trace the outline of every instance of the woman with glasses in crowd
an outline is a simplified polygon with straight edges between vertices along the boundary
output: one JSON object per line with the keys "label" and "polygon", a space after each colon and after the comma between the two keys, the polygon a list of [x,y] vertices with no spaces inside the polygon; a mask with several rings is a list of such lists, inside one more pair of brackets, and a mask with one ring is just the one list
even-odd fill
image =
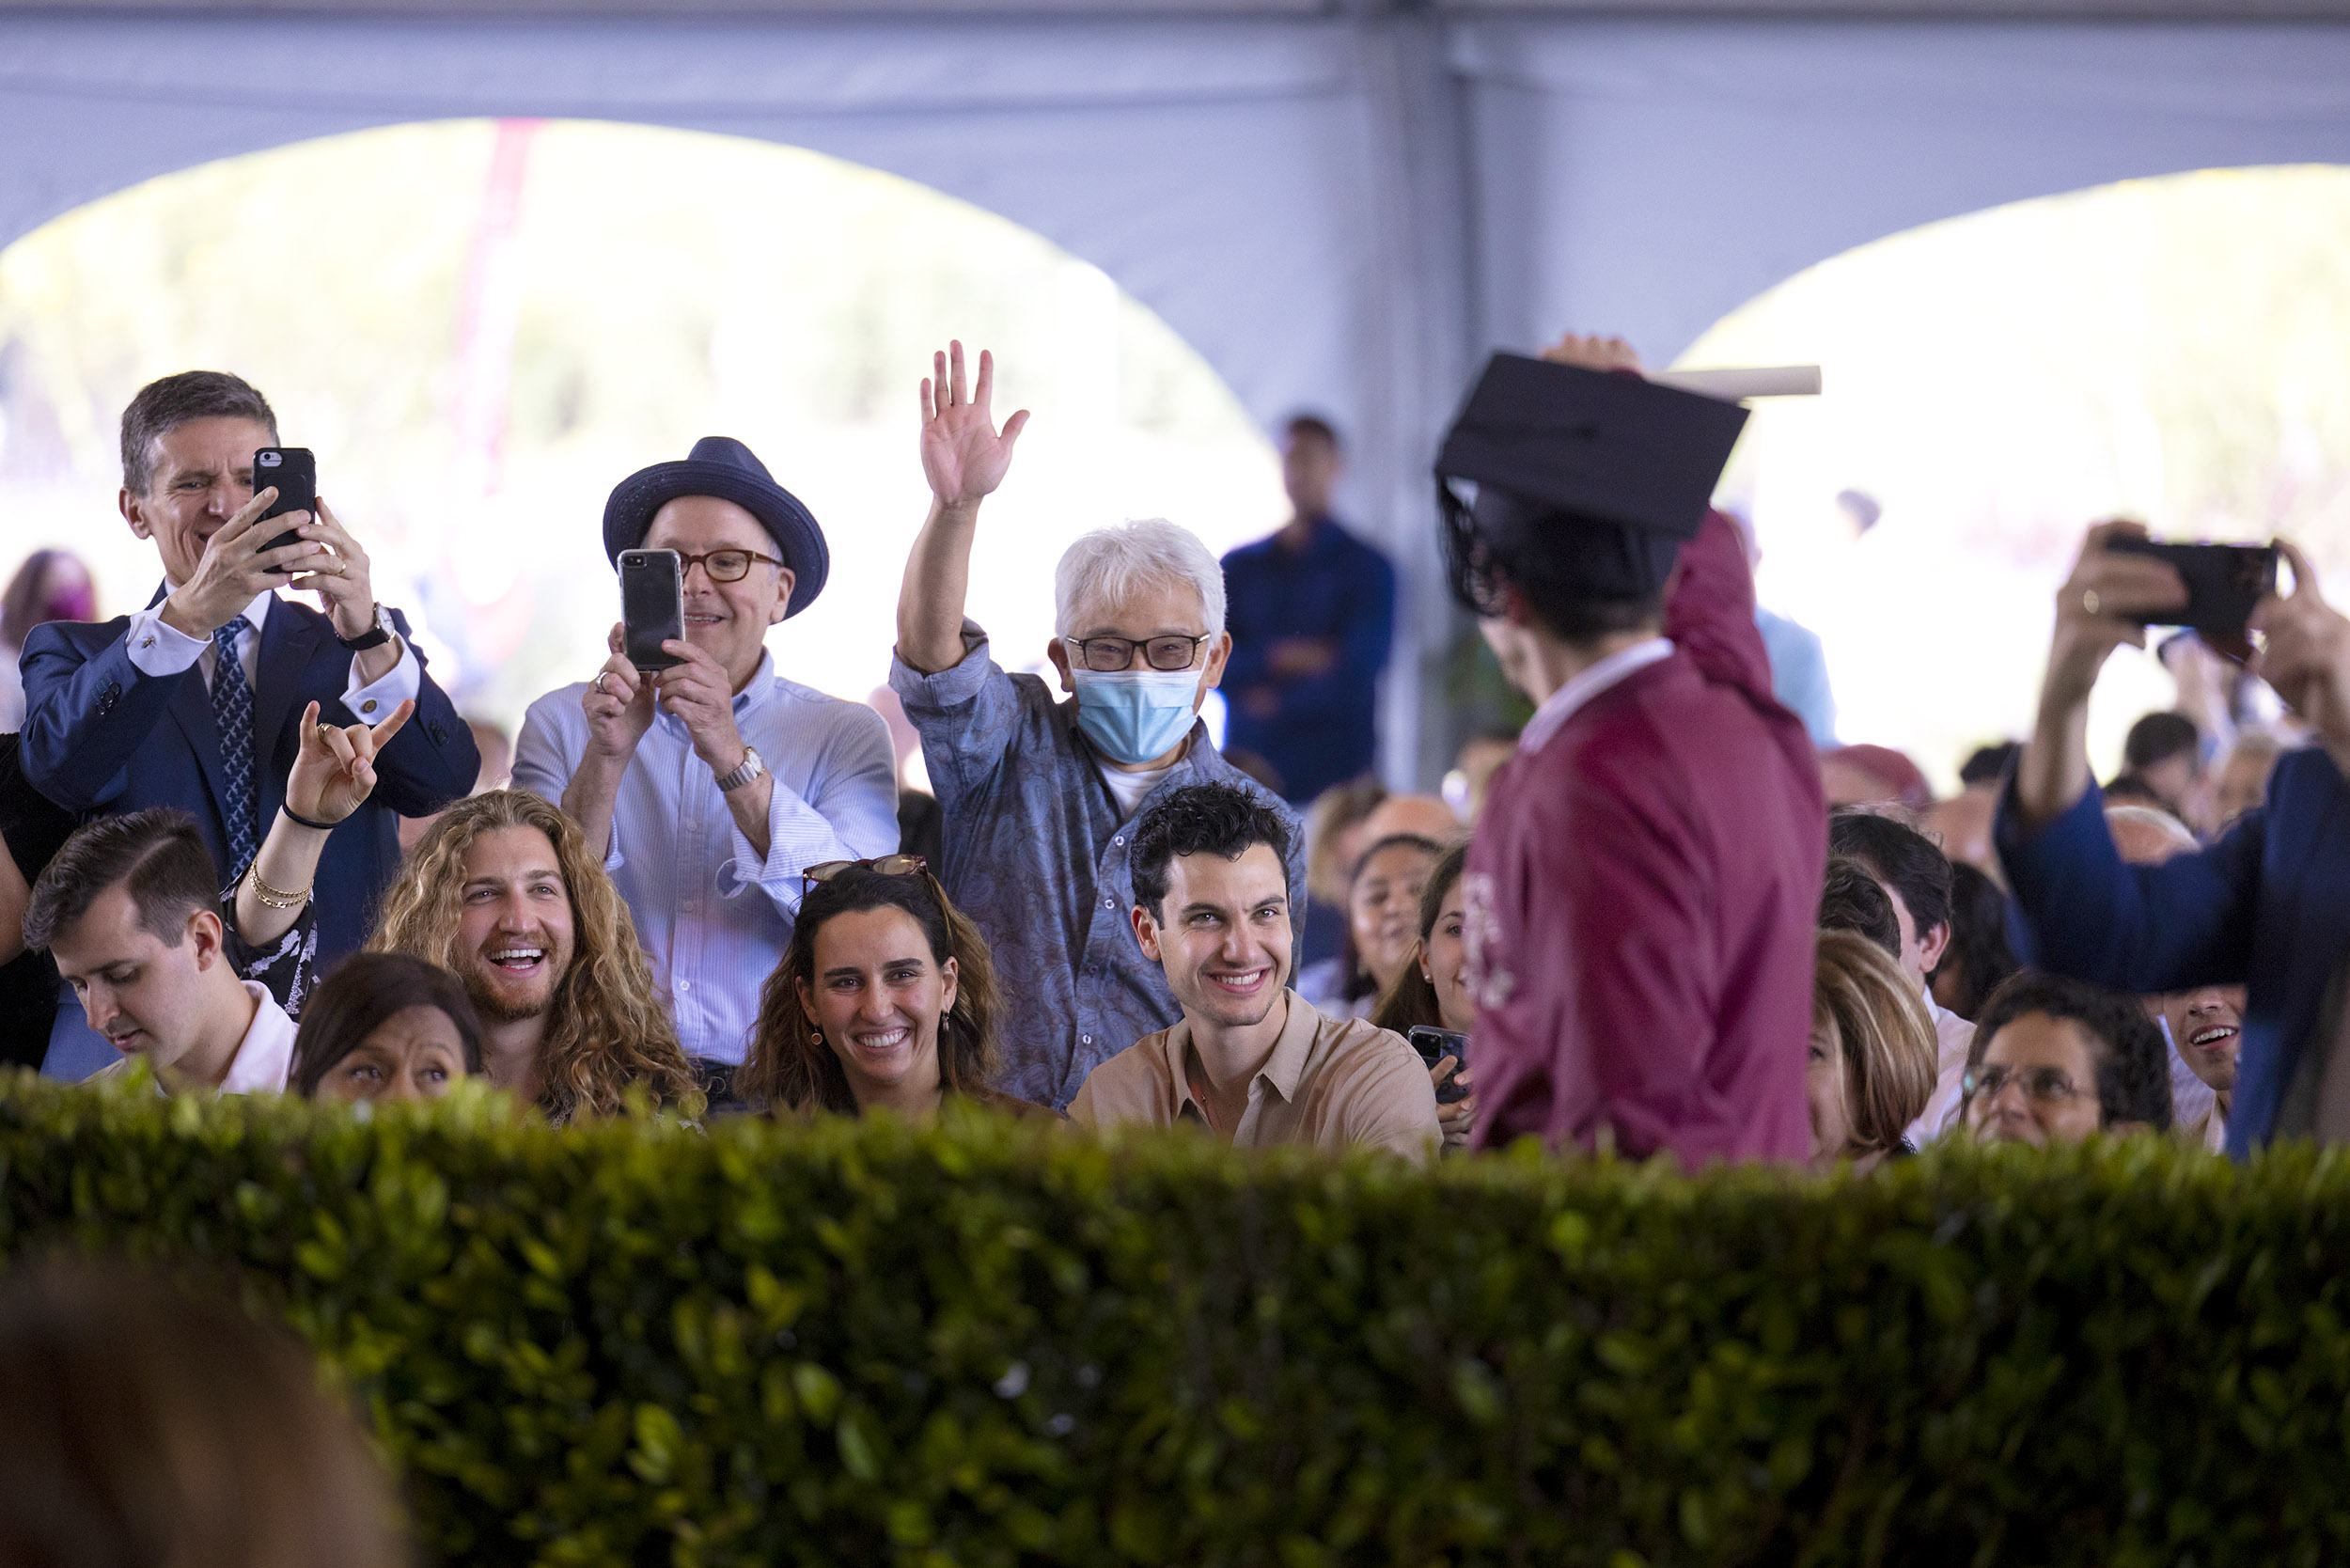
{"label": "woman with glasses in crowd", "polygon": [[1439,1096],[1438,1115],[1448,1151],[1465,1146],[1473,1125],[1477,1104],[1474,1093],[1448,1102],[1444,1097],[1449,1087],[1468,1088],[1472,1074],[1461,1056],[1476,1020],[1476,1006],[1467,985],[1462,876],[1468,846],[1461,844],[1445,854],[1431,871],[1419,896],[1417,939],[1409,955],[1369,1015],[1372,1025],[1409,1037],[1415,1028],[1437,1028],[1464,1037],[1461,1046],[1446,1053],[1431,1068]]}
{"label": "woman with glasses in crowd", "polygon": [[2168,1045],[2137,999],[2052,973],[2025,970],[2000,986],[1988,999],[1977,1026],[1965,1083],[1964,1121],[1980,1141],[2013,1141],[2039,1147],[2081,1141],[2096,1134],[2169,1129],[2173,1119]]}
{"label": "woman with glasses in crowd", "polygon": [[292,1053],[289,1088],[305,1097],[348,1102],[439,1098],[457,1081],[482,1073],[481,1026],[459,978],[443,966],[404,953],[365,952],[349,957],[314,991],[304,1012]]}
{"label": "woman with glasses in crowd", "polygon": [[764,986],[748,1058],[735,1079],[737,1092],[747,1104],[777,1112],[861,1114],[883,1109],[915,1123],[933,1121],[948,1098],[1020,1116],[1051,1116],[1053,1112],[992,1089],[1000,1062],[997,1042],[998,997],[990,951],[974,925],[954,908],[920,856],[894,855],[869,861],[832,862],[809,868],[791,942]]}

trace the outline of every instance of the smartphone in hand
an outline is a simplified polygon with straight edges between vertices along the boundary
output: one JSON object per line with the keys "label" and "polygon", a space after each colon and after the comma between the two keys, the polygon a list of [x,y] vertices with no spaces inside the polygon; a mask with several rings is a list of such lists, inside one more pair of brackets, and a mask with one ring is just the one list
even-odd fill
{"label": "smartphone in hand", "polygon": [[[316,514],[316,472],[314,453],[306,448],[266,447],[257,450],[254,458],[253,483],[256,490],[274,486],[279,494],[261,517],[262,522],[298,511]],[[263,548],[274,549],[302,542],[299,533],[289,529],[271,539]],[[273,568],[282,574],[290,574],[290,568]]]}
{"label": "smartphone in hand", "polygon": [[666,640],[683,640],[682,579],[680,555],[674,550],[632,549],[621,552],[619,562],[622,604],[624,651],[634,667],[642,671],[663,670],[683,663],[680,657],[665,652],[661,644]]}
{"label": "smartphone in hand", "polygon": [[2275,591],[2280,553],[2275,546],[2175,542],[2120,536],[2107,541],[2108,550],[2152,557],[2171,564],[2186,584],[2189,598],[2186,608],[2147,621],[2186,627],[2216,637],[2242,639],[2253,610],[2263,597]]}
{"label": "smartphone in hand", "polygon": [[[1468,1034],[1429,1026],[1418,1026],[1408,1031],[1408,1040],[1432,1070],[1447,1056],[1453,1057],[1457,1067],[1467,1065]],[[1452,1104],[1465,1098],[1471,1090],[1452,1076],[1435,1090],[1439,1104]]]}

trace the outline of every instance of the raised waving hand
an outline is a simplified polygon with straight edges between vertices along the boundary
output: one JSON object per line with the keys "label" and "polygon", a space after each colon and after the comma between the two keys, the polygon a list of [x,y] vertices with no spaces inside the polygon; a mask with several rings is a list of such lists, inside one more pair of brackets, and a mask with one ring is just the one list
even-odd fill
{"label": "raised waving hand", "polygon": [[972,508],[999,486],[1010,467],[1015,443],[1030,417],[1026,409],[1011,414],[998,432],[991,412],[995,366],[990,352],[980,352],[976,384],[967,384],[964,346],[953,340],[948,351],[934,354],[932,376],[920,382],[922,425],[919,447],[924,475],[940,505],[949,508]]}

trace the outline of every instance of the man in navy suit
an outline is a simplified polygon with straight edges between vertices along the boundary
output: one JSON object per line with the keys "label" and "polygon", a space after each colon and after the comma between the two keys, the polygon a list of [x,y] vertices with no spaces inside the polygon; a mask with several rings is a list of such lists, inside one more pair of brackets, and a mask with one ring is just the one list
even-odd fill
{"label": "man in navy suit", "polygon": [[[306,704],[318,700],[323,724],[378,723],[406,698],[417,701],[415,717],[383,751],[374,795],[333,834],[316,873],[320,966],[362,945],[379,894],[398,868],[397,817],[432,813],[471,790],[480,764],[473,735],[409,644],[404,618],[375,604],[368,556],[326,506],[261,520],[276,491],[253,489],[255,452],[279,444],[275,416],[260,393],[232,374],[193,370],[143,387],[123,414],[121,512],[134,534],[156,544],[165,581],[145,611],[101,624],[48,623],[28,637],[22,663],[26,698],[22,762],[28,780],[60,806],[88,817],[171,805],[192,813],[229,887],[248,873],[255,851],[280,808]],[[61,1006],[44,1072],[77,1078],[112,1061],[115,1053],[87,1029],[78,1006]],[[320,594],[324,613],[278,595],[280,587]],[[289,530],[297,541],[272,547]]]}
{"label": "man in navy suit", "polygon": [[2092,530],[2076,568],[2058,595],[2053,641],[2035,729],[2001,797],[1994,837],[2039,965],[2138,996],[2244,983],[2248,990],[2226,1149],[2238,1159],[2271,1137],[2313,1135],[2326,1141],[2350,1141],[2350,620],[2323,599],[2312,568],[2292,544],[2278,541],[2295,574],[2294,591],[2263,598],[2249,622],[2264,640],[2249,665],[2313,731],[2316,743],[2279,762],[2265,806],[2250,809],[2207,849],[2154,865],[2126,865],[2116,852],[2086,754],[2087,705],[2099,668],[2121,643],[2144,646],[2145,623],[2177,619],[2189,603],[2185,582],[2168,562],[2106,548],[2114,537],[2144,534],[2137,525],[2114,522]]}

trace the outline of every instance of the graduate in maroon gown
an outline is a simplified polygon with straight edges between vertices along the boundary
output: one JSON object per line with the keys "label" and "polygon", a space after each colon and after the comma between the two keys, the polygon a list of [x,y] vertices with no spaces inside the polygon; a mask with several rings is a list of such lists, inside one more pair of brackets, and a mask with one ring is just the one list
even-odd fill
{"label": "graduate in maroon gown", "polygon": [[1496,354],[1449,436],[1437,465],[1452,580],[1512,682],[1540,705],[1513,757],[1494,778],[1467,863],[1465,933],[1480,1014],[1470,1051],[1481,1108],[1475,1141],[1489,1148],[1530,1133],[1554,1147],[1611,1148],[1635,1157],[1668,1150],[1691,1167],[1713,1159],[1804,1161],[1811,1148],[1805,1090],[1817,907],[1825,858],[1825,809],[1813,748],[1800,721],[1774,699],[1742,541],[1708,499],[1746,416],[1736,406],[1648,384],[1621,342],[1569,338],[1542,360]]}

